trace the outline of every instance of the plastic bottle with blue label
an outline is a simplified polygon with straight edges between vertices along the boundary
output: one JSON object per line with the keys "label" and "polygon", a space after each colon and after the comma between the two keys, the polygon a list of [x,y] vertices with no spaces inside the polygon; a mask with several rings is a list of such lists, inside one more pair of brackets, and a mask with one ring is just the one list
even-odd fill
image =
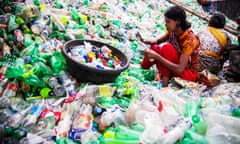
{"label": "plastic bottle with blue label", "polygon": [[23,125],[26,127],[27,126],[29,126],[33,124],[37,124],[36,123],[38,119],[38,118],[42,112],[44,108],[44,104],[45,106],[43,99],[41,102],[37,104],[37,103],[34,105],[30,111],[30,112],[25,118],[23,121]]}

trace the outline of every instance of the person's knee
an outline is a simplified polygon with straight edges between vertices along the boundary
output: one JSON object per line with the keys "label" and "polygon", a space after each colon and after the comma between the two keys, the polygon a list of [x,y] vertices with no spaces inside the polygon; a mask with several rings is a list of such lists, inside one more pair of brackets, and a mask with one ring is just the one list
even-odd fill
{"label": "person's knee", "polygon": [[158,52],[160,55],[172,62],[177,63],[178,63],[179,59],[179,56],[177,51],[173,45],[169,43],[164,43],[163,45],[162,43],[160,50]]}
{"label": "person's knee", "polygon": [[150,50],[151,49],[155,51],[159,51],[160,47],[158,44],[154,44],[150,46]]}

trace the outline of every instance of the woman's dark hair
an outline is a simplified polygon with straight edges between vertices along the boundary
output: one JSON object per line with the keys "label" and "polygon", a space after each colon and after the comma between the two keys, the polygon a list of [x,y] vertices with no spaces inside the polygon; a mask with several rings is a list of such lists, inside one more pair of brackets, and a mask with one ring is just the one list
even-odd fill
{"label": "woman's dark hair", "polygon": [[191,27],[191,25],[186,19],[186,14],[185,12],[181,7],[177,6],[173,6],[166,10],[165,14],[164,12],[164,16],[170,19],[172,19],[179,22],[179,25],[184,31]]}
{"label": "woman's dark hair", "polygon": [[224,28],[226,22],[225,15],[219,12],[218,13],[214,13],[210,18],[208,25],[212,27],[219,28]]}

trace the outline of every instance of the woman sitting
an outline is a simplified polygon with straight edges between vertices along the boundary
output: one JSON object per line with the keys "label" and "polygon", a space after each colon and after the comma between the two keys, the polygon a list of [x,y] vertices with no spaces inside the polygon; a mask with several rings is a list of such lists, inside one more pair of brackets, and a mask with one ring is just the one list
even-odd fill
{"label": "woman sitting", "polygon": [[[145,40],[139,35],[141,41],[147,44],[151,44],[151,47],[145,50],[144,53],[145,56],[141,64],[142,67],[146,69],[150,68],[152,65],[156,64],[160,75],[162,76],[163,86],[168,86],[168,82],[171,77],[175,76],[180,77],[186,80],[195,81],[197,80],[198,58],[198,50],[200,43],[198,39],[190,29],[191,24],[187,22],[186,17],[186,13],[181,7],[177,6],[173,6],[168,9],[164,14],[165,18],[165,25],[168,32],[162,37],[153,41]],[[166,44],[161,42],[167,42]],[[163,43],[159,46],[158,44]]]}
{"label": "woman sitting", "polygon": [[210,72],[217,75],[222,69],[223,65],[225,59],[223,55],[226,50],[227,45],[231,44],[231,42],[226,33],[223,29],[225,25],[225,16],[221,13],[216,13],[211,16],[211,17],[208,24],[208,27],[204,29],[197,34],[200,40],[201,44],[201,49],[199,52],[199,71],[201,71],[205,69],[209,70]]}

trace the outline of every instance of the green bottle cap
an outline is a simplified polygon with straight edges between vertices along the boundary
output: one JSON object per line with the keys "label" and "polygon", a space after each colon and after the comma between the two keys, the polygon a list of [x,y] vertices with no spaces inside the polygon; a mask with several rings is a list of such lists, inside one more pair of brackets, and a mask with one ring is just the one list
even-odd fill
{"label": "green bottle cap", "polygon": [[39,6],[40,4],[40,0],[34,0],[34,5]]}
{"label": "green bottle cap", "polygon": [[102,5],[101,9],[104,11],[108,11],[109,7],[106,5]]}
{"label": "green bottle cap", "polygon": [[89,5],[89,1],[88,0],[84,0],[84,6],[88,6]]}
{"label": "green bottle cap", "polygon": [[14,39],[14,38],[13,34],[8,34],[7,40],[9,41],[13,41]]}
{"label": "green bottle cap", "polygon": [[232,112],[232,114],[233,116],[240,117],[240,109],[234,109]]}
{"label": "green bottle cap", "polygon": [[16,23],[20,25],[25,23],[24,19],[20,18],[22,17],[17,17],[16,19]]}
{"label": "green bottle cap", "polygon": [[197,123],[200,122],[200,117],[197,115],[193,115],[192,118],[193,123]]}
{"label": "green bottle cap", "polygon": [[42,90],[41,88],[40,95],[44,98],[50,98],[48,97],[53,96],[53,93],[51,89],[49,88],[43,88]]}

